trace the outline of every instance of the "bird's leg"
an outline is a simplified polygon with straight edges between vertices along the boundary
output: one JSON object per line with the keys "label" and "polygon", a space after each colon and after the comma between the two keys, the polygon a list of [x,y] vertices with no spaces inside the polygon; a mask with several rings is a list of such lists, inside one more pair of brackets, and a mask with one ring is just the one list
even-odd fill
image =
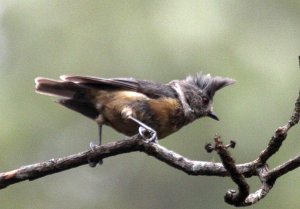
{"label": "bird's leg", "polygon": [[98,125],[98,129],[99,139],[99,144],[97,145],[92,142],[90,142],[90,148],[93,150],[95,150],[96,146],[101,146],[102,142],[102,125]]}
{"label": "bird's leg", "polygon": [[[139,134],[146,140],[148,141],[146,142],[156,142],[156,143],[158,142],[157,133],[156,131],[139,120],[134,117],[130,115],[129,114],[128,119],[129,119],[135,122],[140,125],[139,130]],[[147,137],[145,133],[146,131],[150,134],[150,138]]]}
{"label": "bird's leg", "polygon": [[[123,109],[121,112],[123,118],[132,120],[140,126],[139,129],[139,134],[148,142],[157,142],[158,140],[157,136],[157,132],[153,129],[142,122],[135,117],[132,115],[134,115],[133,110],[131,107],[128,106],[124,108]],[[146,131],[150,134],[150,138],[145,135]]]}
{"label": "bird's leg", "polygon": [[[102,122],[102,117],[100,114],[99,117],[95,120],[98,122],[98,126],[99,142],[98,146],[101,146],[102,142],[102,126],[103,126],[102,124],[103,120]],[[94,167],[99,163],[100,165],[103,164],[103,160],[101,159],[96,161],[94,160],[89,159],[88,162],[90,167]],[[94,151],[97,145],[92,142],[90,142],[90,148],[93,152]]]}
{"label": "bird's leg", "polygon": [[99,141],[99,145],[103,144],[102,143],[102,125],[99,125],[98,128]]}

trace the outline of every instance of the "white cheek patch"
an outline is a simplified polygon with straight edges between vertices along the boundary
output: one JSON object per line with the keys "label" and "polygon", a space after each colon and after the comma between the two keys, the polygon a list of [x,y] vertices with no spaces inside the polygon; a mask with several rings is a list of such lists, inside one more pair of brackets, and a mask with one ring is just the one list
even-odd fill
{"label": "white cheek patch", "polygon": [[183,107],[185,117],[186,116],[187,116],[194,112],[191,108],[187,102],[183,92],[179,84],[178,83],[174,83],[174,87],[173,85],[172,87],[177,93],[180,101]]}

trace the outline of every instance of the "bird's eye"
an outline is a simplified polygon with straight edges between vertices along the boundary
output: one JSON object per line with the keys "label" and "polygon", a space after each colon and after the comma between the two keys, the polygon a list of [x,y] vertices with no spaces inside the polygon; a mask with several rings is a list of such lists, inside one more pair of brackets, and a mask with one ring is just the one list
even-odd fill
{"label": "bird's eye", "polygon": [[202,100],[204,105],[207,105],[209,103],[209,99],[207,97],[203,97]]}

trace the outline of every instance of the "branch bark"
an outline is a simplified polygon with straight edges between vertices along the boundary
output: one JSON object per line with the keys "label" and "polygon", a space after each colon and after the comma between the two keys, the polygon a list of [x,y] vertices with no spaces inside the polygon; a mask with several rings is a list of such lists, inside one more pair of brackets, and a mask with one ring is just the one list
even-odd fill
{"label": "branch bark", "polygon": [[[65,157],[55,159],[51,159],[47,161],[24,166],[14,170],[0,173],[0,189],[2,189],[16,183],[28,180],[31,181],[49,175],[60,172],[80,166],[88,164],[88,160],[94,159],[98,160],[117,155],[133,152],[143,152],[169,165],[190,175],[195,175],[218,176],[223,177],[230,176],[237,185],[239,190],[229,190],[225,196],[225,201],[230,204],[237,206],[248,206],[256,203],[267,195],[274,185],[277,179],[300,166],[300,155],[278,166],[273,169],[269,170],[267,162],[274,154],[278,152],[287,136],[288,131],[299,122],[300,116],[300,92],[296,101],[294,111],[287,124],[278,128],[275,132],[266,148],[259,155],[254,161],[242,164],[236,164],[233,158],[230,154],[227,149],[234,146],[233,142],[229,145],[223,145],[220,136],[216,138],[214,147],[210,144],[205,147],[209,151],[216,150],[221,158],[222,163],[218,163],[202,161],[195,161],[187,158],[156,143],[149,143],[144,141],[138,134],[130,138],[112,142],[100,146],[96,146],[95,149],[85,151]],[[249,194],[249,187],[245,179],[253,176],[258,176],[262,184],[256,192]]]}
{"label": "branch bark", "polygon": [[[121,154],[138,151],[143,152],[161,161],[190,175],[224,176],[228,176],[228,173],[221,163],[217,163],[201,161],[194,161],[184,157],[156,143],[147,143],[138,135],[137,135],[128,139],[121,140],[105,144],[101,146],[96,146],[94,150],[89,150],[68,156],[55,159],[51,159],[47,161],[20,167],[20,168],[11,171],[0,173],[0,190],[10,185],[27,180],[31,181],[45,176],[60,172],[80,166],[88,164],[88,159],[102,159]],[[240,171],[248,176],[251,176],[255,174],[255,162],[250,163],[236,165]]]}
{"label": "branch bark", "polygon": [[232,179],[238,186],[238,190],[230,190],[226,193],[225,197],[225,201],[230,204],[236,206],[248,206],[256,203],[267,195],[272,188],[278,178],[300,166],[300,155],[278,166],[272,170],[269,170],[267,162],[276,152],[278,152],[283,142],[286,138],[289,130],[291,128],[299,122],[300,116],[300,91],[299,95],[296,101],[294,111],[287,124],[281,127],[277,128],[268,145],[265,150],[263,150],[255,161],[253,166],[256,171],[254,175],[258,176],[262,184],[260,189],[253,193],[249,195],[249,188],[250,188],[245,179],[243,173],[239,171],[233,159],[227,149],[231,146],[224,146],[220,137],[216,137],[214,146],[210,146],[212,150],[216,150],[220,157],[223,164],[225,168],[229,173]]}

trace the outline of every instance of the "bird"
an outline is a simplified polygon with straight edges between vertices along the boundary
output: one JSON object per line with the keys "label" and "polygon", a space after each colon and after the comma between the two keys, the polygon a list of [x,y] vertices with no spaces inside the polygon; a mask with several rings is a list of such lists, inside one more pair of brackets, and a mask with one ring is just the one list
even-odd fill
{"label": "bird", "polygon": [[[216,92],[225,87],[235,83],[235,80],[227,77],[213,76],[200,72],[195,75],[190,75],[181,80],[173,80],[165,84],[147,80],[143,80],[132,78],[104,78],[91,76],[71,75],[64,75],[60,76],[60,80],[56,80],[42,77],[35,78],[35,91],[38,93],[58,97],[57,102],[63,106],[79,113],[97,122],[99,133],[99,141],[98,145],[102,145],[102,126],[106,125],[127,136],[132,136],[139,133],[147,142],[154,143],[164,138],[177,131],[186,125],[202,117],[209,117],[215,120],[220,120],[213,110],[213,99]],[[96,146],[92,141],[89,146],[93,151]],[[97,163],[93,161],[89,161],[90,166],[94,167]],[[100,165],[103,162],[99,160]]]}

